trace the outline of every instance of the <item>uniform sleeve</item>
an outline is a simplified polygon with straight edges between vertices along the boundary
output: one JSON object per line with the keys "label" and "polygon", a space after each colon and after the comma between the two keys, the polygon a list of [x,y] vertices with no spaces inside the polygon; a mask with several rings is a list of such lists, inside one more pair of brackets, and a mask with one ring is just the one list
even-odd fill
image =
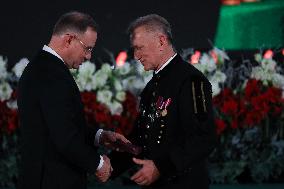
{"label": "uniform sleeve", "polygon": [[[55,82],[51,82],[47,85],[43,85],[43,88],[40,97],[40,105],[44,121],[45,121],[51,141],[53,142],[56,149],[67,161],[77,166],[90,173],[95,172],[99,164],[100,158],[99,154],[97,154],[96,149],[89,145],[86,138],[90,138],[90,134],[88,137],[88,132],[84,121],[82,121],[83,117],[82,109],[78,108],[74,102],[76,99],[72,87],[62,81],[57,81]],[[95,133],[95,131],[92,131],[91,134]]]}
{"label": "uniform sleeve", "polygon": [[[178,108],[177,113],[178,117],[177,122],[179,129],[173,139],[169,144],[169,148],[168,152],[154,161],[159,170],[161,170],[163,174],[170,175],[173,169],[169,165],[174,166],[178,174],[182,174],[190,171],[191,167],[199,162],[206,160],[216,145],[216,137],[213,114],[212,106],[211,85],[209,81],[201,78],[194,79],[187,79],[182,87],[178,96]],[[182,140],[182,144],[177,142]],[[177,128],[177,125],[173,126]]]}

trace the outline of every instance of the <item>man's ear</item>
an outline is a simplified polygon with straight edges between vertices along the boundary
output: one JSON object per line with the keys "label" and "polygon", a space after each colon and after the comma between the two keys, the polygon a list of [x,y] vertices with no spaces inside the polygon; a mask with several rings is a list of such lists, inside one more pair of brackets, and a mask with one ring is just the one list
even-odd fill
{"label": "man's ear", "polygon": [[64,46],[67,47],[69,47],[74,37],[73,35],[69,34],[64,34],[63,37]]}
{"label": "man's ear", "polygon": [[167,42],[167,38],[164,34],[160,34],[159,37],[159,43],[161,47],[165,45]]}

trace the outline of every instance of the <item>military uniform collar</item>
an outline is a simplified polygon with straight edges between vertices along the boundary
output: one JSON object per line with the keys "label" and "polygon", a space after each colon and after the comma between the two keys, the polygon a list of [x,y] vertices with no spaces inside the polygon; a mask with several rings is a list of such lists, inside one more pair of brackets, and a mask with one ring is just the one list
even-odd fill
{"label": "military uniform collar", "polygon": [[168,59],[162,66],[163,67],[159,68],[156,72],[155,70],[155,74],[159,73],[159,71],[160,71],[170,63],[173,58],[178,54],[176,53]]}
{"label": "military uniform collar", "polygon": [[162,76],[167,74],[175,64],[177,62],[182,60],[181,56],[176,53],[173,57],[172,55],[172,59],[171,57],[164,65],[166,66],[162,67],[161,68],[163,69],[159,69],[157,73],[156,71],[154,72],[153,73],[154,78],[160,78]]}

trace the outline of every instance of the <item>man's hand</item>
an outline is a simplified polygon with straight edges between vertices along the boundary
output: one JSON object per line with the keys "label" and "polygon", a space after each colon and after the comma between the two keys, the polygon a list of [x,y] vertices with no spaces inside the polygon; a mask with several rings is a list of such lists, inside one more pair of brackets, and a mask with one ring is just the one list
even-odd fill
{"label": "man's hand", "polygon": [[118,148],[121,146],[120,142],[125,143],[132,143],[122,135],[121,134],[110,131],[102,131],[102,132],[99,139],[99,144],[104,146],[113,150],[120,151],[122,151],[122,149]]}
{"label": "man's hand", "polygon": [[139,185],[149,185],[156,181],[159,177],[160,175],[159,171],[152,160],[144,160],[133,158],[133,160],[136,164],[141,165],[142,165],[142,168],[134,174],[131,178],[131,179]]}
{"label": "man's hand", "polygon": [[107,156],[103,155],[104,162],[102,167],[98,170],[96,172],[97,179],[101,182],[106,182],[109,178],[111,176],[111,172],[113,171],[110,161],[110,160]]}

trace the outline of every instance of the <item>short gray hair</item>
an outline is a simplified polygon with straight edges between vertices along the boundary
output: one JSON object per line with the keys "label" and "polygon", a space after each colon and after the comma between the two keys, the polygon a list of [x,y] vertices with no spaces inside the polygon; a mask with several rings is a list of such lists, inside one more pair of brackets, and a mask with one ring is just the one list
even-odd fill
{"label": "short gray hair", "polygon": [[132,39],[132,36],[135,29],[142,26],[145,27],[146,30],[151,31],[159,31],[166,35],[168,40],[171,44],[173,43],[173,39],[171,30],[171,26],[169,22],[163,17],[156,14],[148,14],[150,15],[143,16],[138,18],[132,22],[130,24],[127,31],[130,36],[130,39]]}

